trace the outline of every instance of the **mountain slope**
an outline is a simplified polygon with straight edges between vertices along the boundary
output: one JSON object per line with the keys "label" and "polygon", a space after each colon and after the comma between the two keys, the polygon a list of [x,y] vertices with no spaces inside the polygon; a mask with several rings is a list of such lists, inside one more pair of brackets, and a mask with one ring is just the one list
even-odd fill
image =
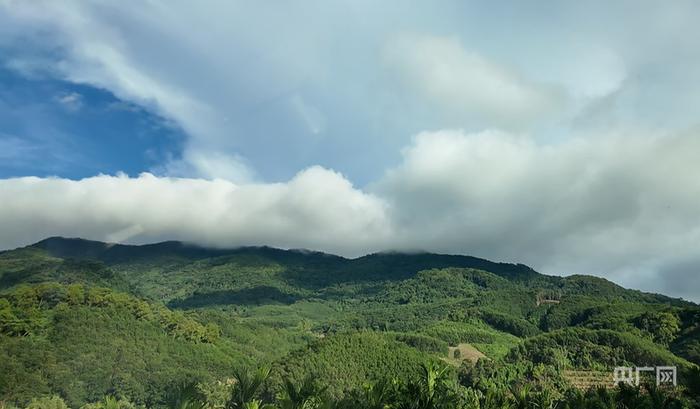
{"label": "mountain slope", "polygon": [[[151,404],[163,398],[169,382],[194,378],[215,386],[229,377],[233,368],[243,364],[272,365],[278,373],[298,379],[319,374],[330,379],[334,396],[344,394],[344,388],[373,379],[415,373],[422,362],[461,362],[447,351],[474,348],[487,356],[485,365],[505,365],[516,379],[536,372],[537,365],[560,366],[564,370],[603,370],[614,365],[641,365],[636,359],[653,360],[689,369],[699,362],[698,306],[682,300],[625,289],[601,278],[585,276],[555,277],[540,274],[526,266],[493,262],[472,257],[450,255],[385,253],[350,259],[317,252],[256,247],[210,249],[173,242],[141,246],[115,245],[78,239],[51,238],[30,246],[0,253],[0,345],[6,377],[0,380],[0,398],[24,403],[32,393],[58,393],[77,407],[113,390],[141,404]],[[567,382],[557,374],[549,374],[558,382]]]}
{"label": "mountain slope", "polygon": [[171,382],[193,378],[210,379],[221,376],[237,361],[245,360],[245,356],[227,341],[219,339],[219,328],[212,324],[205,325],[181,313],[104,288],[45,283],[29,286],[21,286],[0,296],[0,374],[1,400],[25,401],[41,393],[58,393],[73,405],[78,406],[118,390],[138,401],[146,403],[163,398],[162,392],[168,388]]}
{"label": "mountain slope", "polygon": [[[244,247],[232,249],[210,249],[178,242],[165,242],[141,246],[114,244],[78,239],[52,237],[25,248],[0,253],[0,264],[4,258],[14,258],[17,263],[28,265],[37,264],[39,259],[59,261],[66,260],[103,263],[105,271],[111,270],[135,286],[144,288],[143,295],[150,296],[146,287],[150,279],[169,278],[155,283],[159,287],[178,287],[185,278],[206,280],[237,271],[241,272],[241,277],[232,276],[226,277],[225,283],[211,283],[210,287],[221,289],[241,278],[249,279],[265,270],[271,281],[301,290],[317,291],[325,288],[349,284],[370,286],[376,282],[404,280],[415,276],[419,271],[452,267],[467,268],[489,272],[527,287],[543,290],[555,290],[564,294],[585,294],[599,297],[637,299],[649,302],[685,304],[679,300],[624,289],[604,279],[587,276],[555,277],[543,275],[524,265],[494,262],[469,256],[448,255],[425,253],[380,253],[349,259],[324,253],[299,250],[284,250],[267,247]],[[11,277],[5,265],[0,265],[0,287],[5,287],[25,281],[17,271]],[[182,297],[180,290],[177,294],[160,294],[160,300],[166,302]],[[200,293],[207,289],[206,282],[199,282],[192,290]],[[35,270],[44,271],[52,266],[47,263],[34,266]],[[103,267],[95,265],[96,270]]]}

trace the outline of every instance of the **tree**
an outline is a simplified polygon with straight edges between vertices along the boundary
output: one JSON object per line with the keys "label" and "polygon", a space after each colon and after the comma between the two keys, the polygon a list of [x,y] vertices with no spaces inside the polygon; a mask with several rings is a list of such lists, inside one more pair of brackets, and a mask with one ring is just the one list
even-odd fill
{"label": "tree", "polygon": [[324,403],[323,395],[328,387],[320,387],[313,376],[306,376],[298,386],[294,382],[289,379],[285,379],[282,394],[279,400],[280,409],[316,409],[321,408]]}
{"label": "tree", "polygon": [[479,399],[479,404],[478,408],[483,409],[508,409],[512,408],[512,403],[503,392],[498,390],[494,388],[489,388]]}
{"label": "tree", "polygon": [[245,405],[257,400],[260,390],[263,384],[268,378],[270,374],[270,368],[266,367],[262,367],[255,371],[252,371],[246,368],[239,368],[235,370],[233,375],[235,384],[232,390],[231,395],[226,405],[227,409],[234,409],[245,408]]}
{"label": "tree", "polygon": [[519,385],[511,387],[511,391],[513,403],[513,409],[531,409],[534,405],[534,395],[531,384],[526,384],[524,385]]}
{"label": "tree", "polygon": [[103,400],[99,402],[83,405],[80,409],[135,409],[135,406],[127,400],[122,399],[118,399],[112,396],[105,396]]}
{"label": "tree", "polygon": [[387,409],[391,400],[395,398],[394,383],[385,379],[384,379],[374,383],[366,384],[363,389],[363,408],[368,409]]}
{"label": "tree", "polygon": [[67,287],[66,292],[66,300],[69,304],[74,305],[82,305],[85,300],[85,290],[82,284],[72,284]]}
{"label": "tree", "polygon": [[27,407],[26,409],[69,409],[68,407],[61,397],[55,395],[50,397],[34,398]]}
{"label": "tree", "polygon": [[673,341],[680,330],[680,320],[676,315],[670,312],[646,312],[636,318],[635,325],[642,330],[650,334],[655,341],[663,345],[667,346]]}
{"label": "tree", "polygon": [[269,404],[263,404],[261,400],[256,399],[251,401],[244,404],[243,408],[246,409],[276,409],[275,405]]}
{"label": "tree", "polygon": [[399,408],[406,409],[439,409],[458,407],[459,399],[453,389],[454,385],[448,371],[449,367],[445,366],[439,367],[431,362],[422,365],[420,375],[418,379],[413,381],[409,381],[402,389],[399,394],[402,400],[399,405]]}
{"label": "tree", "polygon": [[166,400],[166,406],[170,409],[203,409],[207,407],[204,395],[199,390],[196,383],[187,383],[189,384],[184,384],[177,387],[169,394]]}

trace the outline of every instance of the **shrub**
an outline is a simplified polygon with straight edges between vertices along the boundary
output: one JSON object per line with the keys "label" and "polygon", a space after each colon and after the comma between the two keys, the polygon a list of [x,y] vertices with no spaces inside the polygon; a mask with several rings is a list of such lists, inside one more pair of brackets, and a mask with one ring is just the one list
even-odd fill
{"label": "shrub", "polygon": [[36,398],[32,399],[30,403],[26,409],[68,409],[68,407],[62,398],[58,396],[54,395],[55,396]]}

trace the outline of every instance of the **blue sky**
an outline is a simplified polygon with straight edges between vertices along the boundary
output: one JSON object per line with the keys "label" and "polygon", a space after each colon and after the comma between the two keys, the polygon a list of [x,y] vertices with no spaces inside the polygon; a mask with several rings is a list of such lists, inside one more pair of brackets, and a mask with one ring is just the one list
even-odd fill
{"label": "blue sky", "polygon": [[[45,131],[67,133],[67,138],[83,139],[92,132],[85,122],[100,121],[106,129],[135,125],[132,131],[123,128],[120,136],[100,132],[100,143],[110,152],[115,148],[111,135],[141,152],[117,149],[102,172],[124,171],[130,174],[155,170],[158,164],[144,157],[141,120],[152,122],[151,114],[182,128],[191,141],[189,151],[214,151],[237,157],[249,170],[243,174],[211,174],[201,165],[187,166],[186,175],[229,178],[284,181],[306,166],[320,165],[334,168],[361,184],[370,182],[389,165],[399,162],[399,151],[417,132],[433,129],[456,128],[474,131],[493,126],[518,131],[538,131],[552,138],[573,112],[565,111],[581,103],[569,94],[604,93],[621,81],[619,57],[608,44],[601,43],[579,19],[594,19],[603,31],[610,30],[596,13],[579,14],[575,7],[561,9],[556,1],[533,8],[515,2],[496,6],[475,2],[445,2],[439,7],[406,7],[400,2],[385,2],[381,6],[360,2],[308,2],[301,6],[283,2],[272,7],[242,2],[216,3],[200,8],[177,3],[169,10],[157,2],[142,10],[105,3],[77,3],[72,6],[33,7],[9,1],[3,84],[14,104],[41,104],[43,115],[66,117],[61,123],[49,122]],[[522,95],[457,95],[446,89],[432,89],[418,70],[440,71],[439,60],[456,51],[455,63],[482,70],[500,71],[498,76],[481,75],[496,88],[515,87]],[[147,118],[91,117],[109,98],[143,108],[140,113]],[[164,144],[172,158],[180,158],[187,144],[171,143],[167,135],[151,138],[154,150],[162,154]],[[66,116],[65,106],[47,103],[73,93],[79,96],[84,109]],[[68,163],[59,176],[90,176],[92,168],[80,171]],[[598,67],[590,71],[575,69],[575,53],[582,61]],[[411,51],[414,42],[425,42],[424,50]],[[59,21],[45,17],[53,7]],[[462,94],[476,93],[467,82]],[[571,39],[565,42],[551,41],[555,37]],[[197,28],[211,23],[212,30]],[[161,166],[169,160],[159,155]],[[516,98],[532,98],[526,104]]]}
{"label": "blue sky", "polygon": [[442,1],[408,4],[402,1],[280,1],[272,3],[236,1],[154,1],[132,4],[106,1],[28,2],[0,0],[0,222],[0,247],[11,248],[54,234],[139,243],[173,238],[217,247],[256,244],[312,248],[353,256],[377,250],[426,250],[465,254],[525,263],[551,274],[594,273],[631,286],[699,299],[700,279],[692,267],[697,257],[700,144],[696,107],[700,105],[700,33],[695,20],[700,6],[693,1],[537,2]]}
{"label": "blue sky", "polygon": [[138,174],[160,164],[170,156],[178,154],[185,136],[177,125],[126,101],[119,100],[107,91],[93,87],[50,78],[28,78],[12,70],[5,68],[0,71],[0,146],[4,146],[0,168],[0,177],[5,178],[23,176],[56,176],[77,179],[102,173],[113,174],[120,172]]}

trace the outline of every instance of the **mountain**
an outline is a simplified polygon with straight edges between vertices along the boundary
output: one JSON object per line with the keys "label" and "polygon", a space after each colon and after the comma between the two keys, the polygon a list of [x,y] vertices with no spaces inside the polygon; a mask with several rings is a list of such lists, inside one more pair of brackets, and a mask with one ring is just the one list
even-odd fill
{"label": "mountain", "polygon": [[[421,363],[452,363],[464,383],[485,384],[532,378],[541,380],[541,368],[547,368],[547,383],[562,385],[573,382],[562,374],[584,371],[607,371],[616,366],[677,365],[683,374],[700,364],[700,306],[683,300],[626,289],[601,278],[586,276],[559,277],[543,275],[524,265],[501,263],[465,256],[424,253],[379,253],[351,259],[319,252],[258,247],[211,249],[173,241],[139,246],[52,237],[27,247],[0,252],[0,374],[0,400],[22,404],[40,394],[58,394],[75,408],[112,393],[152,407],[161,404],[174,384],[194,379],[211,394],[219,393],[234,367],[272,365],[271,389],[282,387],[285,377],[301,379],[310,374],[330,381],[327,391],[337,397],[350,396],[358,384],[383,376],[394,377],[416,373]],[[503,366],[511,379],[492,371]]]}
{"label": "mountain", "polygon": [[[230,256],[258,256],[282,264],[334,268],[335,274],[326,274],[317,278],[326,280],[343,279],[354,280],[365,279],[400,278],[412,275],[418,271],[430,268],[453,267],[473,268],[488,271],[510,278],[529,279],[540,275],[529,267],[519,264],[497,263],[473,257],[424,253],[377,253],[354,259],[349,259],[325,253],[305,250],[283,250],[270,247],[243,247],[231,249],[214,249],[173,241],[138,246],[106,243],[75,238],[50,237],[28,247],[43,250],[52,257],[86,260],[98,260],[108,265],[116,265],[128,263],[146,262],[161,259],[177,259],[194,261],[203,259]],[[367,273],[368,268],[380,275],[358,276]]]}

